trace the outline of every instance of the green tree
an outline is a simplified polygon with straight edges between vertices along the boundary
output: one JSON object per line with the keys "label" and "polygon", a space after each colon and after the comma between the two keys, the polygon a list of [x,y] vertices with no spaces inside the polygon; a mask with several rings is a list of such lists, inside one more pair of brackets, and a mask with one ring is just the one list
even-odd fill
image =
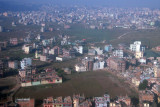
{"label": "green tree", "polygon": [[148,85],[148,81],[147,80],[143,80],[143,81],[144,82],[140,83],[139,88],[139,90],[145,90],[146,89]]}

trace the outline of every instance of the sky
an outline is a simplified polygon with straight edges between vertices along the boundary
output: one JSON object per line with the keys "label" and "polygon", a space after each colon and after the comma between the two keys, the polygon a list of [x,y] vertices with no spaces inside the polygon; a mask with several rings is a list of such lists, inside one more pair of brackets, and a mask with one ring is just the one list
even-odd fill
{"label": "sky", "polygon": [[141,7],[156,8],[160,8],[160,0],[0,0],[0,2],[4,2],[8,3],[15,5],[15,3],[20,4],[33,4],[38,5],[40,4],[51,3],[55,5],[68,5],[66,6],[73,5],[88,6],[101,6],[116,7],[122,7],[126,8],[131,7]]}

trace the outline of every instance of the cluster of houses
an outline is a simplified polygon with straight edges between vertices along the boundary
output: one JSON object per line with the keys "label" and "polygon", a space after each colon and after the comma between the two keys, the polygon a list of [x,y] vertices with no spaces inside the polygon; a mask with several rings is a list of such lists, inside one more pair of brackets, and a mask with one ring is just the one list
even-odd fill
{"label": "cluster of houses", "polygon": [[[98,7],[91,9],[87,7],[75,7],[75,6],[68,8],[70,7],[65,7],[59,8],[55,6],[53,6],[43,5],[40,11],[36,11],[18,12],[8,12],[0,13],[0,16],[15,16],[19,18],[18,23],[26,25],[34,24],[35,25],[43,25],[44,21],[48,22],[49,23],[56,23],[59,25],[63,25],[63,28],[67,29],[70,28],[70,24],[78,23],[82,23],[86,26],[91,29],[112,29],[116,27],[124,28],[149,29],[155,29],[155,22],[160,20],[159,18],[160,14],[159,15],[160,10],[159,9],[139,8],[131,8],[127,9],[121,8]],[[41,26],[41,32],[45,32],[45,26]],[[53,31],[52,27],[47,30]],[[13,26],[15,26],[14,21],[12,25]],[[105,22],[109,24],[101,23]]]}
{"label": "cluster of houses", "polygon": [[[145,48],[146,47],[142,46],[141,41],[135,41],[132,45],[131,43],[129,48],[124,45],[119,45],[117,49],[112,46],[113,45],[108,45],[104,46],[104,50],[96,47],[91,47],[88,51],[88,56],[80,59],[80,63],[76,64],[75,65],[75,70],[78,72],[84,72],[89,71],[102,70],[106,69],[110,72],[120,77],[125,79],[131,86],[135,87],[136,90],[139,90],[139,93],[143,93],[144,94],[139,94],[140,105],[146,105],[145,107],[147,107],[147,105],[151,106],[153,105],[153,100],[157,97],[159,103],[160,101],[160,57],[149,57],[147,58],[144,56]],[[146,89],[147,90],[142,91],[139,89],[139,85],[143,83],[144,79],[148,81],[148,85]]]}
{"label": "cluster of houses", "polygon": [[[44,38],[40,35],[39,35],[35,38],[36,40],[36,42],[27,42],[23,45],[22,50],[27,54],[32,53],[34,49],[35,54],[35,58],[40,60],[41,61],[49,62],[56,61],[63,61],[67,59],[69,59],[75,57],[77,53],[82,54],[83,54],[83,46],[80,45],[80,43],[74,43],[70,42],[69,37],[69,36],[64,35],[66,36],[59,35],[58,37],[54,37],[49,39],[41,39]],[[68,48],[65,48],[65,46],[68,46]],[[83,42],[85,41],[81,41],[81,45],[82,43]],[[29,39],[31,38],[29,37],[28,37]]]}
{"label": "cluster of houses", "polygon": [[[48,97],[44,99],[43,98],[43,102],[42,106],[45,107],[132,107],[132,103],[131,98],[130,98],[127,96],[120,96],[113,100],[111,100],[109,95],[107,94],[105,94],[101,97],[86,98],[84,95],[76,94],[75,94],[71,97],[72,96],[62,97],[62,96],[54,98],[55,97]],[[15,101],[14,105],[17,105],[12,107],[16,107],[18,105],[21,107],[26,106],[30,107],[34,107],[35,105],[35,100],[30,98],[17,98]]]}

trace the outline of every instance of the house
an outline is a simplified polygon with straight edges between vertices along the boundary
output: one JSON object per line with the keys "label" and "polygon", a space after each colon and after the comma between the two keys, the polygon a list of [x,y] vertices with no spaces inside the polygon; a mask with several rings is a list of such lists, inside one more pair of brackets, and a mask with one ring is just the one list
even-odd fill
{"label": "house", "polygon": [[79,72],[83,72],[87,71],[86,66],[83,64],[76,64],[75,67],[75,71]]}
{"label": "house", "polygon": [[146,90],[144,91],[140,91],[139,94],[139,99],[141,102],[146,101],[153,102],[154,100],[154,95],[150,90]]}
{"label": "house", "polygon": [[120,58],[123,58],[123,50],[114,50],[113,52],[113,56],[116,56]]}
{"label": "house", "polygon": [[42,52],[40,51],[36,51],[35,53],[35,57],[36,59],[40,58]]}
{"label": "house", "polygon": [[137,88],[139,86],[140,82],[140,78],[136,77],[132,77],[132,82]]}
{"label": "house", "polygon": [[32,59],[30,58],[24,58],[24,60],[23,58],[21,62],[20,60],[21,69],[25,69],[27,67],[32,65]]}
{"label": "house", "polygon": [[65,68],[63,69],[66,74],[71,74],[71,70],[69,68]]}
{"label": "house", "polygon": [[32,50],[32,46],[29,44],[25,44],[22,48],[23,51],[27,54],[29,54]]}
{"label": "house", "polygon": [[43,100],[43,107],[72,107],[72,100],[70,96],[68,96],[63,99],[62,97],[58,97],[55,99],[52,98],[54,97],[49,97]]}
{"label": "house", "polygon": [[115,70],[119,72],[124,72],[126,69],[126,61],[123,60],[123,59],[116,57],[111,57],[107,59],[107,65],[109,68],[110,69],[111,69]]}
{"label": "house", "polygon": [[46,55],[40,55],[40,61],[44,61],[45,62],[49,60],[48,56]]}
{"label": "house", "polygon": [[126,104],[128,106],[126,107],[131,107],[131,98],[130,98],[126,95],[127,96],[122,96],[118,97],[118,102],[122,102]]}
{"label": "house", "polygon": [[152,88],[152,92],[153,92],[158,96],[160,96],[160,84],[155,84]]}
{"label": "house", "polygon": [[110,96],[106,94],[105,93],[104,97],[96,97],[94,98],[95,102],[95,107],[108,107],[108,106],[110,102]]}
{"label": "house", "polygon": [[95,49],[89,49],[88,51],[88,55],[96,55],[96,53]]}
{"label": "house", "polygon": [[143,57],[143,52],[135,52],[134,57],[135,55],[135,58],[139,59]]}
{"label": "house", "polygon": [[3,41],[5,42],[0,42],[1,49],[2,48],[6,48],[7,46],[7,41]]}
{"label": "house", "polygon": [[141,47],[140,49],[141,45],[141,41],[135,41],[134,44],[130,44],[130,50],[134,52],[140,52]]}
{"label": "house", "polygon": [[13,45],[17,45],[18,43],[18,39],[16,38],[10,38],[10,44]]}
{"label": "house", "polygon": [[78,53],[83,54],[83,46],[75,46],[73,47]]}
{"label": "house", "polygon": [[21,99],[16,99],[15,101],[18,105],[20,107],[35,107],[35,100],[30,98],[19,98]]}
{"label": "house", "polygon": [[8,63],[8,67],[14,69],[18,69],[18,61],[9,61]]}
{"label": "house", "polygon": [[94,48],[95,50],[97,55],[102,55],[103,54],[103,50],[100,49],[100,47],[96,47]]}
{"label": "house", "polygon": [[105,45],[104,50],[107,52],[111,51],[113,49],[112,45]]}
{"label": "house", "polygon": [[156,51],[160,51],[160,46],[157,46],[156,49]]}

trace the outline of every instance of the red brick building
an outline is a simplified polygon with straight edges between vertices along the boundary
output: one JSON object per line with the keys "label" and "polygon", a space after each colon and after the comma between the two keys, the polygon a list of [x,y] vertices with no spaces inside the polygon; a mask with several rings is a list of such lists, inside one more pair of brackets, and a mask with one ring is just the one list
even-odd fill
{"label": "red brick building", "polygon": [[109,68],[110,69],[115,70],[119,72],[124,72],[126,69],[126,61],[123,60],[123,59],[116,57],[111,57],[107,59],[107,65]]}
{"label": "red brick building", "polygon": [[33,99],[27,98],[24,98],[20,99],[16,99],[16,101],[15,101],[18,105],[20,107],[35,107],[35,100]]}

